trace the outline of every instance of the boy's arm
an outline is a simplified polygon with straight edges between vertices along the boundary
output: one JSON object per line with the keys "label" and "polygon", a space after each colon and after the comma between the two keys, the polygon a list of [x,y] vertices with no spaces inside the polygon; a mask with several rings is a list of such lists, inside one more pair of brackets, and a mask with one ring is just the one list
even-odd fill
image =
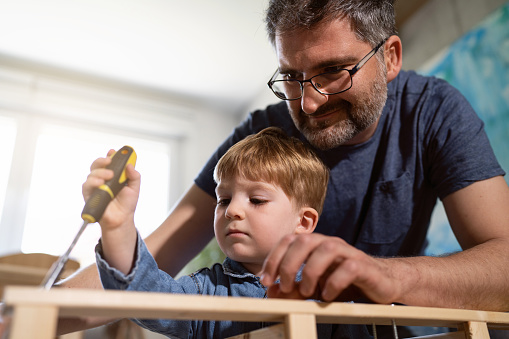
{"label": "boy's arm", "polygon": [[99,222],[101,229],[101,240],[104,258],[110,266],[117,269],[127,276],[131,270],[135,254],[135,250],[137,239],[137,233],[134,222],[134,216],[136,205],[138,200],[140,185],[140,175],[131,164],[126,167],[126,173],[128,180],[128,185],[121,190],[112,202],[108,206],[103,216]]}
{"label": "boy's arm", "polygon": [[[147,247],[155,258],[160,268],[174,276],[183,268],[185,264],[195,256],[213,237],[213,220],[215,204],[215,199],[193,184],[176,205],[162,225],[149,236],[145,240]],[[91,288],[102,289],[98,274],[96,265],[90,265],[58,284],[65,288]],[[60,319],[58,326],[58,334],[62,334],[100,326],[112,320],[104,318],[85,318],[81,319]]]}

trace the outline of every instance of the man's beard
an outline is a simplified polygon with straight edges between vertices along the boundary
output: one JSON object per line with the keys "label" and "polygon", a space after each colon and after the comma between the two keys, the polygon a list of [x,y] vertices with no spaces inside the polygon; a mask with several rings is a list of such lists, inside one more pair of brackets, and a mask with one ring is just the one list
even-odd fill
{"label": "man's beard", "polygon": [[[339,102],[327,103],[319,107],[317,111],[310,115],[306,114],[301,109],[298,115],[291,114],[292,119],[299,130],[314,147],[324,150],[334,148],[344,144],[376,122],[381,115],[387,99],[387,86],[385,65],[380,65],[375,79],[369,93],[355,105],[349,102],[343,100]],[[310,125],[308,119],[309,116],[319,116],[334,111],[345,112],[347,119],[336,122],[331,125],[330,121],[326,119]]]}

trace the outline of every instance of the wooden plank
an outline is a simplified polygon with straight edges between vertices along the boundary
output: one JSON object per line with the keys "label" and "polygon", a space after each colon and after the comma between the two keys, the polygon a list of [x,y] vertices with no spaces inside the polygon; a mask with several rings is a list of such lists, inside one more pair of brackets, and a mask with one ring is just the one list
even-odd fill
{"label": "wooden plank", "polygon": [[312,314],[302,314],[290,313],[286,318],[285,324],[286,324],[285,328],[287,332],[288,338],[297,339],[317,339],[317,333],[315,316]]}
{"label": "wooden plank", "polygon": [[415,337],[412,339],[465,339],[465,332],[463,331],[458,331],[454,332],[444,333]]}
{"label": "wooden plank", "polygon": [[46,274],[48,270],[44,268],[24,266],[15,265],[11,264],[0,264],[0,284],[5,286],[13,284],[34,285],[40,284],[40,283]]}
{"label": "wooden plank", "polygon": [[58,336],[58,339],[83,339],[84,337],[84,332],[82,331],[78,332],[69,333],[64,335]]}
{"label": "wooden plank", "polygon": [[[0,301],[2,299],[4,286],[11,285],[39,285],[47,274],[48,268],[31,266],[0,262]],[[66,269],[61,273],[61,278],[68,276],[75,271]],[[33,260],[33,256],[28,256]],[[6,259],[5,257],[0,259]]]}
{"label": "wooden plank", "polygon": [[59,316],[81,316],[92,315],[96,316],[154,318],[249,321],[284,322],[288,314],[315,314],[317,323],[390,325],[393,318],[397,320],[398,326],[426,326],[457,327],[466,322],[482,322],[494,325],[499,329],[509,329],[509,314],[500,312],[491,312],[454,309],[343,303],[322,303],[298,300],[266,299],[230,297],[197,296],[140,292],[108,291],[58,288],[47,291],[31,287],[11,287],[6,288],[4,301],[8,305],[54,306],[61,308]]}
{"label": "wooden plank", "polygon": [[55,336],[58,313],[58,308],[50,306],[31,306],[23,305],[21,306],[16,306],[14,310],[12,325],[10,332],[10,339],[16,339],[37,338],[40,339],[53,339]]}
{"label": "wooden plank", "polygon": [[468,339],[489,339],[490,337],[487,326],[487,324],[483,322],[467,322],[464,326],[465,338]]}
{"label": "wooden plank", "polygon": [[228,339],[286,339],[285,333],[286,333],[284,324],[279,324],[275,325],[269,327],[263,328],[243,334],[231,337],[225,338]]}

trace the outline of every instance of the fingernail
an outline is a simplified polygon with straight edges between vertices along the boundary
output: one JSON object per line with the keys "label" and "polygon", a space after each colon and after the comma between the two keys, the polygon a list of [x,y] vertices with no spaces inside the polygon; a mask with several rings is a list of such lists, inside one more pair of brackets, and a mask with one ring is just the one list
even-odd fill
{"label": "fingernail", "polygon": [[263,273],[260,277],[260,280],[262,284],[266,285],[266,280],[265,282],[266,278],[266,277]]}
{"label": "fingernail", "polygon": [[328,289],[324,289],[323,291],[322,289],[322,299],[326,301],[330,300],[332,298],[330,298]]}
{"label": "fingernail", "polygon": [[308,296],[312,293],[309,290],[309,288],[307,284],[301,283],[300,286],[300,293],[304,296]]}

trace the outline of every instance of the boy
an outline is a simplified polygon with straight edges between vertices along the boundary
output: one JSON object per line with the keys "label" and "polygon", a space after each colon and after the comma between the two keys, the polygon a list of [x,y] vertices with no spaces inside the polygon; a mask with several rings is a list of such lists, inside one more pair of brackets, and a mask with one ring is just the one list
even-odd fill
{"label": "boy", "polygon": [[[102,237],[96,248],[97,262],[102,283],[105,289],[113,289],[226,296],[266,297],[266,290],[256,275],[261,269],[265,258],[274,245],[286,235],[310,233],[314,231],[325,197],[329,170],[300,140],[286,136],[279,128],[268,128],[256,134],[249,136],[230,148],[217,164],[214,173],[217,201],[214,222],[214,231],[218,244],[227,257],[223,264],[215,264],[211,269],[205,268],[177,280],[160,270],[135,229],[133,218],[139,187],[139,175],[131,166],[127,170],[129,185],[120,192],[112,208],[108,207],[101,221]],[[222,338],[247,332],[266,326],[262,323],[221,321],[178,321],[162,319],[158,320],[135,320],[143,327],[169,336],[182,338],[193,337]],[[104,179],[106,170],[98,168],[97,162],[84,187],[84,195]],[[352,335],[340,331],[339,326],[319,325],[319,338]],[[104,159],[97,160],[104,164]]]}

